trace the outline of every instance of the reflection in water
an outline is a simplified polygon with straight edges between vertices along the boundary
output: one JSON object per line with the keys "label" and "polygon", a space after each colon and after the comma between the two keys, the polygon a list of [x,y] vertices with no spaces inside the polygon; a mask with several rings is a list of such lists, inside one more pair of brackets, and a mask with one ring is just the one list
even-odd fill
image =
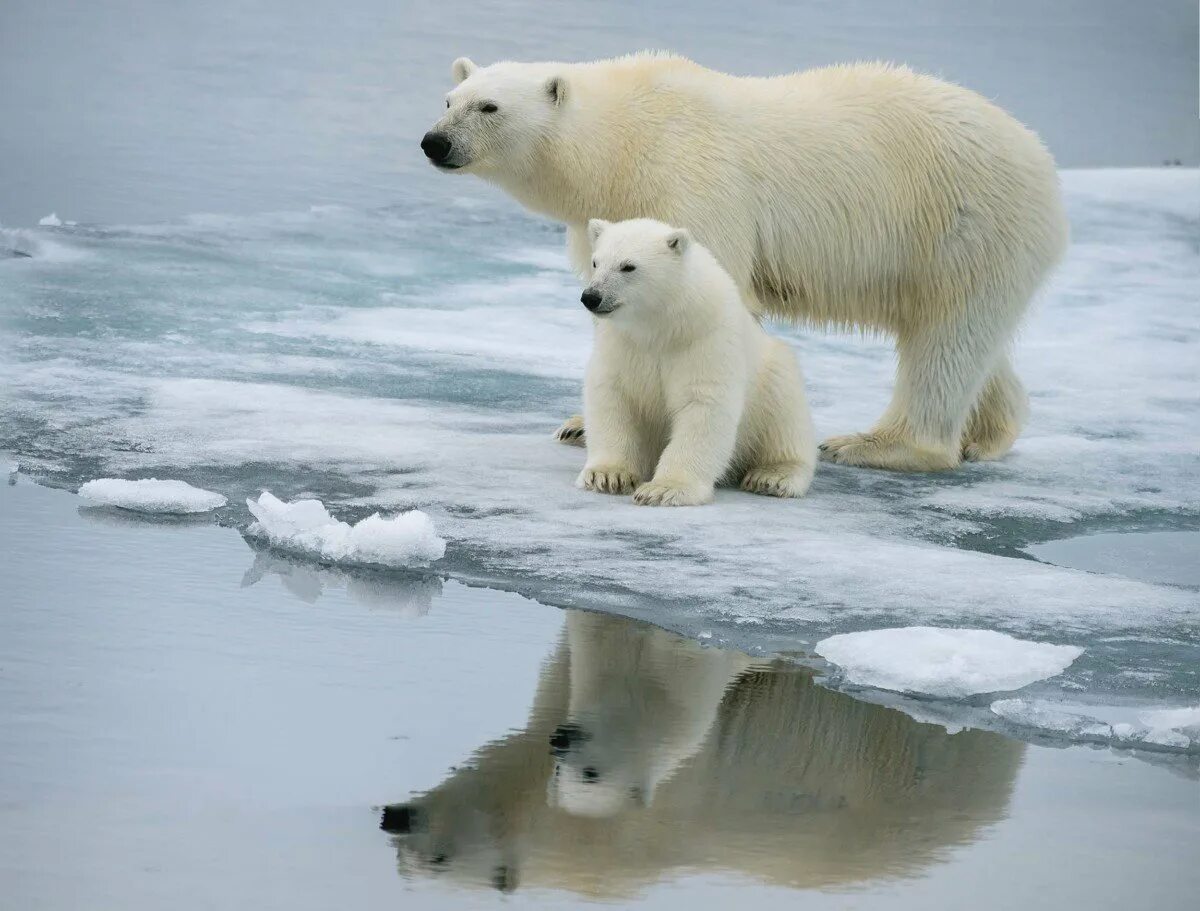
{"label": "reflection in water", "polygon": [[406,616],[422,616],[428,613],[434,601],[442,592],[441,577],[358,568],[352,572],[289,559],[274,552],[252,546],[255,556],[254,561],[243,577],[241,586],[246,587],[256,584],[269,574],[278,576],[285,589],[306,603],[316,603],[327,589],[343,588],[352,599],[368,607],[394,611]]}
{"label": "reflection in water", "polygon": [[381,826],[392,835],[404,876],[441,875],[459,882],[500,888],[555,887],[595,896],[624,896],[684,868],[720,868],[776,884],[813,888],[917,873],[1004,816],[1023,746],[990,732],[954,733],[820,687],[803,669],[777,664],[754,664],[747,656],[706,648],[660,630],[609,616],[570,611],[561,643],[543,671],[527,728],[486,745],[437,787],[409,802],[385,807]]}

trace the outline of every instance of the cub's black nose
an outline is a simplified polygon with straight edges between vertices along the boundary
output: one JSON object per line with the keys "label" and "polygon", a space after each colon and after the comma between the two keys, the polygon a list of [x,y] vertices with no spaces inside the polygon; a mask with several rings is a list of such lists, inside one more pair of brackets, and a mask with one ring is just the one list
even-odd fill
{"label": "cub's black nose", "polygon": [[602,296],[598,291],[589,288],[582,293],[581,297],[581,301],[588,310],[593,312],[597,310],[602,301]]}
{"label": "cub's black nose", "polygon": [[585,732],[577,725],[568,722],[557,727],[551,736],[549,742],[554,752],[562,753],[568,750],[575,744],[587,739]]}
{"label": "cub's black nose", "polygon": [[421,147],[427,157],[434,162],[443,162],[449,155],[453,144],[444,134],[436,132],[427,132],[421,142]]}

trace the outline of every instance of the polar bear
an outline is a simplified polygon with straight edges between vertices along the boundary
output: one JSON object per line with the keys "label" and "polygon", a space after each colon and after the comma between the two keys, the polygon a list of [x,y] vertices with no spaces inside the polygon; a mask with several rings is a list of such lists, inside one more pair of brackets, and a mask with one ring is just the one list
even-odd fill
{"label": "polar bear", "polygon": [[595,218],[588,223],[592,280],[580,298],[595,319],[595,343],[585,376],[584,401],[588,456],[577,482],[584,489],[613,494],[632,493],[635,504],[683,506],[710,502],[716,482],[726,477],[749,492],[797,498],[809,488],[816,461],[816,446],[799,366],[789,345],[768,335],[741,302],[736,285],[707,249],[692,241],[687,231],[645,218],[611,223]]}
{"label": "polar bear", "polygon": [[975,841],[1005,814],[1024,750],[1020,743],[984,730],[955,732],[821,687],[802,668],[707,647],[656,628],[609,615],[567,611],[564,635],[543,669],[526,727],[484,745],[433,789],[383,809],[381,827],[393,836],[401,873],[485,888],[555,888],[608,899],[633,897],[651,885],[690,871],[727,871],[767,883],[798,888],[830,888],[914,876],[946,859],[948,849]]}
{"label": "polar bear", "polygon": [[[568,255],[583,278],[591,276],[587,220],[650,217],[688,229],[730,273],[753,311],[820,325],[893,335],[899,362],[892,401],[872,430],[826,439],[821,456],[841,464],[910,471],[950,469],[963,460],[997,459],[1010,449],[1024,422],[1027,398],[1010,362],[1009,346],[1030,299],[1065,249],[1068,231],[1054,162],[1036,135],[977,93],[895,65],[869,64],[835,66],[768,78],[742,78],[716,72],[672,54],[647,52],[588,64],[503,62],[481,68],[465,57],[455,61],[445,112],[421,141],[425,154],[440,170],[479,175],[506,190],[525,206],[567,224]],[[574,417],[557,434],[565,442],[581,436],[583,423]]]}

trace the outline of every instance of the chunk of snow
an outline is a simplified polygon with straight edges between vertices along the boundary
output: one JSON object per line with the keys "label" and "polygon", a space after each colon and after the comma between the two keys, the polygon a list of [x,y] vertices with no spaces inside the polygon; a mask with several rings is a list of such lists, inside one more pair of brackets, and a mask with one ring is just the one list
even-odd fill
{"label": "chunk of snow", "polygon": [[86,482],[79,490],[79,496],[95,505],[109,506],[146,513],[179,514],[202,513],[225,505],[228,500],[221,494],[195,487],[181,480],[161,480],[154,478],[131,480],[104,478]]}
{"label": "chunk of snow", "polygon": [[257,521],[248,530],[248,534],[266,537],[274,546],[339,562],[379,564],[391,566],[423,565],[441,558],[445,553],[446,541],[437,535],[431,517],[418,510],[411,510],[387,519],[376,513],[352,525],[332,517],[320,500],[307,499],[286,503],[264,490],[257,500],[247,499],[247,506]]}
{"label": "chunk of snow", "polygon": [[1063,672],[1082,652],[1081,648],[1022,640],[990,630],[907,627],[835,635],[820,641],[815,648],[816,653],[842,668],[847,681],[887,690],[953,697],[1016,689]]}
{"label": "chunk of snow", "polygon": [[52,213],[39,219],[39,226],[56,227],[60,227],[63,223],[56,213]]}

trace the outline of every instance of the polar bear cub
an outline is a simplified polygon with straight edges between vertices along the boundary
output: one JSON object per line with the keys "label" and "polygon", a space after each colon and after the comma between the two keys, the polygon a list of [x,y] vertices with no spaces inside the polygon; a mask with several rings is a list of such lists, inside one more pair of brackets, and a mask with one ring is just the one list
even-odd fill
{"label": "polar bear cub", "polygon": [[588,460],[576,483],[585,489],[614,494],[633,493],[634,502],[643,505],[694,506],[712,501],[715,484],[725,479],[746,491],[782,497],[800,497],[809,488],[816,459],[816,445],[799,366],[790,346],[769,336],[743,304],[734,281],[705,247],[691,239],[687,231],[645,218],[613,223],[593,218],[587,225],[592,254],[591,279],[580,300],[595,317],[595,341],[583,388]]}

